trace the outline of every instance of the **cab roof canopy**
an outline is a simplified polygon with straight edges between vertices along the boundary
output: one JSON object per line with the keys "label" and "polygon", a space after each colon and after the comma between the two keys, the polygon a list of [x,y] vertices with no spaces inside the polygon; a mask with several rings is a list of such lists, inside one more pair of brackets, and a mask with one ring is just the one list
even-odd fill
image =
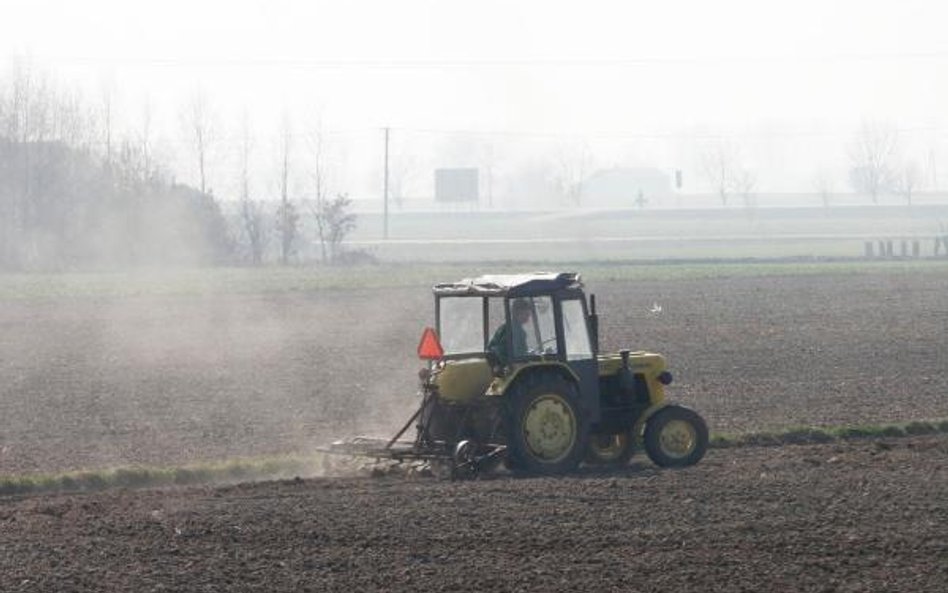
{"label": "cab roof canopy", "polygon": [[582,285],[579,274],[574,272],[534,272],[530,273],[485,275],[479,277],[466,279],[453,283],[436,284],[433,289],[434,294],[440,296],[503,296],[514,297],[547,294],[566,289],[581,289]]}

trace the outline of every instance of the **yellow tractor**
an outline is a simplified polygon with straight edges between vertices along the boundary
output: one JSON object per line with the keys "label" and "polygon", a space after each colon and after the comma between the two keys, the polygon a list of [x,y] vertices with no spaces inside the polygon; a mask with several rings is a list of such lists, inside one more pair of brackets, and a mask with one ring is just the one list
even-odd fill
{"label": "yellow tractor", "polygon": [[[419,373],[421,404],[399,433],[387,442],[362,439],[334,444],[330,451],[400,460],[419,459],[449,461],[454,476],[473,475],[501,461],[517,473],[554,474],[574,471],[582,463],[615,466],[625,465],[636,448],[643,446],[649,458],[660,467],[680,467],[695,464],[706,454],[709,432],[703,419],[691,409],[665,401],[665,389],[673,380],[662,355],[640,351],[599,352],[595,295],[586,298],[578,273],[567,272],[488,275],[434,286],[435,327],[425,329],[417,354],[428,363]],[[414,425],[416,429],[414,440],[399,440]]]}

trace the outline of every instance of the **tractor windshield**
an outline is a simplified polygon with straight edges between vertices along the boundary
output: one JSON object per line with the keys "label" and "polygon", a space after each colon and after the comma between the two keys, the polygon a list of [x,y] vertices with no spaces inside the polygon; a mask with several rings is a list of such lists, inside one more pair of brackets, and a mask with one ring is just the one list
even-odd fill
{"label": "tractor windshield", "polygon": [[[527,354],[555,354],[557,350],[557,343],[552,298],[548,296],[541,296],[537,297],[519,299],[528,303],[533,314],[523,326],[526,334],[526,340]],[[519,356],[524,353],[514,353]]]}
{"label": "tractor windshield", "polygon": [[558,353],[553,301],[551,296],[538,296],[536,297],[518,297],[509,300],[509,322],[505,321],[505,316],[491,316],[492,326],[492,335],[487,349],[494,354],[502,364],[506,364],[511,361],[528,357]]}

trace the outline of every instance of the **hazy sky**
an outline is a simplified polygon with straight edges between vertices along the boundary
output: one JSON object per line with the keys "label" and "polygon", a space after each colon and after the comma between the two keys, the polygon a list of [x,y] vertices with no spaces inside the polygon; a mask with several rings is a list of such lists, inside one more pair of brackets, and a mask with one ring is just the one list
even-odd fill
{"label": "hazy sky", "polygon": [[4,0],[0,31],[0,54],[27,54],[61,78],[79,83],[94,94],[105,81],[113,81],[127,118],[132,119],[146,96],[168,126],[177,107],[198,84],[205,89],[224,117],[232,118],[245,107],[261,122],[286,108],[335,130],[370,130],[385,126],[414,129],[600,134],[677,134],[703,126],[733,132],[764,126],[778,134],[851,128],[864,118],[889,120],[901,127],[939,132],[948,95],[948,11],[941,2],[845,0],[764,2],[759,0],[638,2],[378,1],[295,2],[105,1]]}
{"label": "hazy sky", "polygon": [[323,106],[325,117],[342,125],[569,130],[632,130],[645,123],[661,127],[698,122],[745,122],[752,119],[849,119],[862,114],[923,119],[936,116],[945,96],[948,59],[947,11],[941,2],[794,1],[562,2],[339,1],[333,2],[180,2],[6,0],[0,35],[6,53],[27,52],[68,77],[92,81],[113,76],[125,94],[149,93],[159,101],[170,100],[200,82],[222,103],[260,106],[314,102]]}

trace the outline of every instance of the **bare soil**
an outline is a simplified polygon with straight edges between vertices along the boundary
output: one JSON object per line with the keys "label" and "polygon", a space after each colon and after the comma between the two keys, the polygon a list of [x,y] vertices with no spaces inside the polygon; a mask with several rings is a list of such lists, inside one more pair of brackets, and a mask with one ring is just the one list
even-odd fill
{"label": "bare soil", "polygon": [[0,499],[0,591],[160,591],[656,591],[694,592],[719,591],[890,591],[943,592],[948,586],[948,439],[940,436],[809,446],[715,450],[698,466],[680,471],[660,471],[643,462],[612,474],[588,473],[566,478],[520,479],[501,477],[472,482],[448,482],[421,478],[322,479],[250,484],[224,488],[152,490]]}
{"label": "bare soil", "polygon": [[[660,471],[639,457],[627,469],[610,473],[588,471],[564,478],[514,478],[501,474],[480,481],[455,483],[420,477],[324,478],[228,486],[0,498],[0,591],[668,591],[887,591],[944,592],[948,582],[948,435],[714,450],[698,466],[680,471]],[[431,321],[431,296],[422,289],[379,292],[350,290],[268,296],[148,297],[0,303],[0,474],[78,469],[133,463],[171,464],[239,455],[300,451],[353,432],[388,433],[413,410],[414,348],[423,325]],[[801,424],[889,422],[948,416],[948,307],[946,275],[874,274],[597,283],[605,348],[651,349],[665,353],[676,376],[670,396],[699,409],[716,431],[742,431]]]}

